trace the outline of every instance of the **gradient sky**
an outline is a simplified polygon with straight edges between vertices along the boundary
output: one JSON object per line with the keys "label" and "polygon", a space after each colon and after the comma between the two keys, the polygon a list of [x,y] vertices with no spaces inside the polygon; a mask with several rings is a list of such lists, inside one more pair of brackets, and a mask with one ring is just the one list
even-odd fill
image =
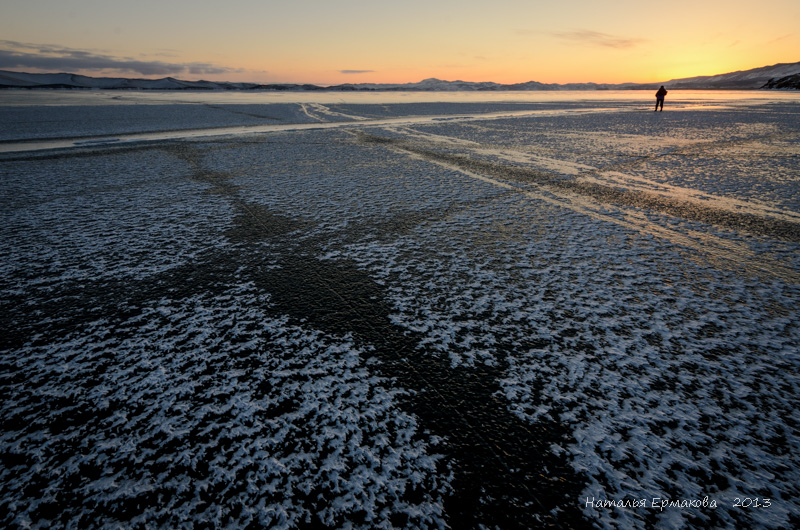
{"label": "gradient sky", "polygon": [[33,72],[68,72],[99,76],[197,79],[330,84],[352,82],[405,83],[432,77],[449,80],[564,83],[573,82],[650,82],[735,71],[800,60],[800,0],[713,0],[617,1],[587,0],[407,0],[401,1],[355,0],[0,0],[0,69]]}

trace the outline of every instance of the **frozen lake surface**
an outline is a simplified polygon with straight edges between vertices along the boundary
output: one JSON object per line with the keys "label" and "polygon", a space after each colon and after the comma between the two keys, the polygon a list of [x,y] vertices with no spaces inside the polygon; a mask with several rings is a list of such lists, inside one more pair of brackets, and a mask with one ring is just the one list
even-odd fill
{"label": "frozen lake surface", "polygon": [[800,523],[800,97],[785,93],[670,93],[663,113],[653,113],[651,93],[488,95],[306,95],[19,92],[0,92],[0,314],[3,322],[0,348],[0,526],[12,528],[541,528],[794,528]]}

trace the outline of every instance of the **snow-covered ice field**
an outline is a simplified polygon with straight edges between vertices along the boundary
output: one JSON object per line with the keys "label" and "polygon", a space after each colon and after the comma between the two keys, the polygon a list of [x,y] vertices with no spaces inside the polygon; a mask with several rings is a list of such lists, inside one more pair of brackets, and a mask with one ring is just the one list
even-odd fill
{"label": "snow-covered ice field", "polygon": [[437,528],[798,528],[800,520],[800,98],[793,94],[719,93],[707,97],[674,91],[660,114],[652,111],[651,93],[509,98],[378,96],[259,101],[257,96],[114,93],[0,93],[0,512],[0,526],[11,528]]}

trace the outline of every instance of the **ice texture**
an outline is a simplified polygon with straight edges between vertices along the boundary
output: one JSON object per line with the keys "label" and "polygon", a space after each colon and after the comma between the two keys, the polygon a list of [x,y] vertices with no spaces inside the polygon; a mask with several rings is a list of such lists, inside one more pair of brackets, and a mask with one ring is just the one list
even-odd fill
{"label": "ice texture", "polygon": [[4,108],[0,123],[8,126],[0,127],[0,141],[23,140],[42,138],[84,137],[170,130],[282,123],[316,122],[300,106],[278,105],[223,105],[188,103],[179,105],[173,104],[125,105],[114,106],[104,105],[66,105],[54,107],[44,106],[18,106]]}
{"label": "ice texture", "polygon": [[[0,156],[0,312],[3,324],[0,375],[4,404],[0,417],[0,519],[4,526],[35,528],[187,528],[205,525],[236,528],[527,528],[541,526],[612,528],[790,528],[798,525],[800,345],[800,103],[749,105],[745,99],[728,108],[698,106],[654,115],[629,104],[600,110],[587,103],[549,104],[545,114],[463,120],[498,107],[440,105],[442,120],[416,125],[370,126],[370,119],[405,113],[437,113],[436,105],[307,104],[233,110],[292,119],[353,122],[346,128],[273,133]],[[678,503],[661,509],[655,498]]]}

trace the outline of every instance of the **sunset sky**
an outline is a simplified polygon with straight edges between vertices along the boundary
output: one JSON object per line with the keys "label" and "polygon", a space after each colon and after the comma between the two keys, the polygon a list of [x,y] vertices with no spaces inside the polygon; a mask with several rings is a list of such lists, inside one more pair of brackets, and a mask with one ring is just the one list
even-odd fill
{"label": "sunset sky", "polygon": [[800,60],[800,0],[670,0],[666,1],[530,0],[280,0],[0,0],[0,69],[33,72],[69,72],[96,76],[198,79],[238,81],[334,84],[350,82],[405,83],[435,77],[447,80],[562,83],[575,82],[649,82],[735,71]]}

